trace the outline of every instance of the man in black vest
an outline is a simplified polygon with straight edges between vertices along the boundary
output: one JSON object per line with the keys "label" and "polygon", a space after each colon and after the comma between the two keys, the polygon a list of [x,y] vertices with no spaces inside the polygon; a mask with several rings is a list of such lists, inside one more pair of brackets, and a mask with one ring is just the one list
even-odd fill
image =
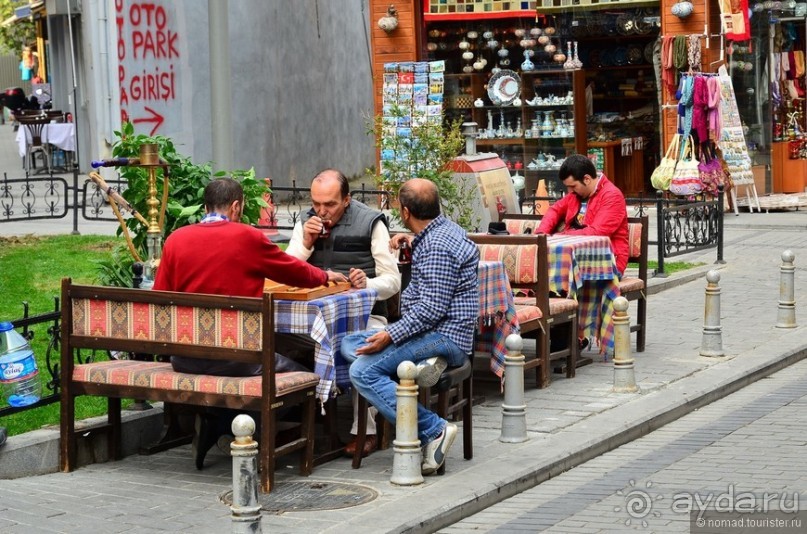
{"label": "man in black vest", "polygon": [[[368,323],[367,329],[379,329],[387,326],[387,299],[400,292],[401,280],[396,259],[389,248],[390,236],[385,215],[351,198],[348,181],[344,174],[335,169],[324,169],[313,178],[311,188],[312,208],[301,216],[301,220],[296,224],[286,252],[315,266],[344,274],[349,277],[354,288],[374,288],[379,294]],[[368,415],[367,437],[363,453],[364,457],[377,448],[374,407]],[[287,353],[291,347],[284,346],[292,341],[286,335],[277,351]],[[354,438],[345,448],[345,455],[352,456],[356,446]],[[298,341],[307,343],[313,357],[313,340],[307,337]],[[354,397],[354,422],[351,432],[355,437],[357,416]]]}

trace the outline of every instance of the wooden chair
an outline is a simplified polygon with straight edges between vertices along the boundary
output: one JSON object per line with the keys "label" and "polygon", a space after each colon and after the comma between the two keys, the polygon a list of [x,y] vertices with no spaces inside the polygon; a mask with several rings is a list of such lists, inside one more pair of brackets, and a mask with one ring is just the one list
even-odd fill
{"label": "wooden chair", "polygon": [[26,135],[26,154],[23,162],[25,170],[29,172],[31,168],[36,168],[35,159],[37,153],[41,154],[45,168],[49,173],[50,169],[50,159],[51,157],[49,145],[42,140],[43,130],[50,121],[50,119],[38,117],[34,118],[26,117],[19,117],[18,122],[27,130]]}
{"label": "wooden chair", "polygon": [[[549,361],[566,358],[566,377],[574,378],[579,350],[577,331],[577,319],[578,305],[576,300],[563,298],[549,298],[549,280],[546,234],[526,235],[496,235],[468,234],[479,247],[481,261],[500,261],[504,263],[512,288],[525,290],[528,296],[516,297],[516,312],[522,336],[534,338],[536,342],[536,357],[526,362],[525,369],[536,369],[537,386],[541,388],[549,385]],[[567,324],[568,345],[564,348],[551,353],[550,346],[551,329]]]}
{"label": "wooden chair", "polygon": [[[443,372],[434,387],[418,391],[418,400],[420,404],[435,411],[437,415],[447,420],[462,421],[463,445],[463,453],[466,460],[473,459],[472,416],[472,402],[473,354],[471,354],[464,364],[458,367],[449,367]],[[352,461],[352,469],[357,469],[361,466],[363,446],[366,439],[366,430],[368,402],[363,396],[359,395],[356,447]],[[379,449],[386,449],[389,445],[390,423],[379,414],[376,421],[378,436]],[[436,473],[443,474],[445,470],[445,462]]]}
{"label": "wooden chair", "polygon": [[647,288],[648,276],[648,260],[649,216],[645,216],[628,218],[629,250],[628,263],[638,263],[638,277],[623,277],[619,285],[620,295],[631,301],[638,300],[638,306],[636,323],[631,326],[630,332],[637,332],[636,345],[637,352],[644,352],[646,343]]}

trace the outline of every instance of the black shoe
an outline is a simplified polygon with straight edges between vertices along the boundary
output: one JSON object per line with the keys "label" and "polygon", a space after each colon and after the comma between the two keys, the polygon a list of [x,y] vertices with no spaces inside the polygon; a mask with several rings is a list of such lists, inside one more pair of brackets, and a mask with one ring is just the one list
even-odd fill
{"label": "black shoe", "polygon": [[204,460],[207,453],[217,442],[219,434],[216,430],[216,420],[197,414],[195,424],[195,432],[192,445],[192,449],[196,467],[199,470],[203,470]]}
{"label": "black shoe", "polygon": [[0,446],[4,445],[7,439],[7,432],[6,428],[2,427],[0,427]]}

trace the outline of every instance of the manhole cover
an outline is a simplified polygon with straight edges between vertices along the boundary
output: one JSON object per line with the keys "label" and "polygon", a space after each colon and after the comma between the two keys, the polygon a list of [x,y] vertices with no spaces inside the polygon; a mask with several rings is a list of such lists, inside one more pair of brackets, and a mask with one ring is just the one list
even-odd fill
{"label": "manhole cover", "polygon": [[[360,505],[371,501],[378,497],[378,492],[371,488],[355,484],[337,482],[315,481],[303,481],[299,482],[285,482],[277,484],[270,494],[258,494],[258,500],[263,511],[277,513],[282,512],[327,510],[345,508]],[[221,494],[222,501],[228,505],[232,504],[232,490]]]}

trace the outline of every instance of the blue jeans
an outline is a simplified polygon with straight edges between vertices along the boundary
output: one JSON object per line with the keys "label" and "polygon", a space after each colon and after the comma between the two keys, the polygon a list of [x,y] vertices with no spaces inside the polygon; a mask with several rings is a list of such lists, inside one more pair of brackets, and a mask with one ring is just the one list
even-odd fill
{"label": "blue jeans", "polygon": [[[394,424],[396,419],[396,390],[397,366],[404,361],[411,361],[415,363],[436,356],[440,356],[446,359],[450,367],[461,366],[468,356],[462,351],[446,336],[433,331],[410,338],[399,344],[392,344],[378,353],[366,355],[356,355],[356,349],[366,344],[365,340],[378,330],[370,330],[346,335],[341,343],[341,354],[351,365],[349,371],[351,381],[360,393],[389,421]],[[443,431],[446,421],[418,403],[418,435],[422,446],[433,440]]]}

